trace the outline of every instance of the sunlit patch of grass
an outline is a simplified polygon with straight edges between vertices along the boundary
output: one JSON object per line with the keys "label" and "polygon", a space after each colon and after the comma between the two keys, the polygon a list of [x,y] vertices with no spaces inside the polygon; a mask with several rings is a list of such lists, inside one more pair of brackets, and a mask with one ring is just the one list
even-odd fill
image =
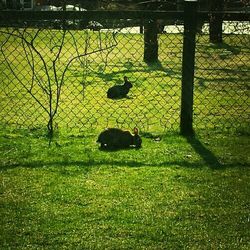
{"label": "sunlit patch of grass", "polygon": [[[159,62],[150,66],[143,62],[143,50],[144,46],[143,35],[139,34],[117,34],[114,39],[111,32],[95,32],[83,30],[84,31],[69,31],[65,37],[65,47],[62,52],[62,57],[57,63],[57,75],[60,80],[66,62],[76,55],[76,47],[79,53],[83,53],[88,39],[92,41],[88,48],[88,52],[98,50],[101,42],[102,47],[116,45],[109,49],[97,52],[72,61],[65,75],[58,112],[55,121],[60,129],[71,128],[92,128],[100,131],[106,127],[121,126],[126,129],[137,126],[142,130],[150,132],[165,132],[169,130],[177,131],[179,126],[180,106],[181,98],[182,34],[159,34]],[[247,72],[248,66],[248,56],[247,37],[239,35],[225,36],[223,45],[217,46],[209,43],[207,34],[200,34],[197,38],[195,78],[194,85],[194,129],[213,128],[222,127],[226,129],[244,130],[248,127],[247,120],[249,102],[248,97],[249,84]],[[48,119],[48,115],[17,81],[2,58],[1,90],[2,94],[0,115],[5,122],[31,127],[46,126]],[[12,39],[6,50],[6,56],[12,65],[15,72],[23,83],[30,87],[32,75],[28,64],[23,57],[22,49],[15,50],[20,43],[20,39]],[[50,67],[62,32],[54,30],[43,30],[36,39],[36,45],[42,52],[45,60]],[[107,89],[115,84],[121,84],[124,75],[128,76],[133,85],[127,99],[115,102],[106,98]],[[44,74],[44,68],[40,61],[35,57],[35,74],[46,82],[48,78]],[[44,106],[48,108],[48,98],[37,86],[33,86],[33,91]],[[55,80],[52,76],[51,82],[55,85]],[[28,30],[33,34],[37,30]]]}
{"label": "sunlit patch of grass", "polygon": [[56,137],[50,146],[43,130],[22,130],[1,127],[0,182],[0,205],[1,222],[0,241],[3,249],[59,249],[66,248],[97,249],[140,248],[153,249],[211,248],[234,249],[245,249],[249,248],[248,233],[249,216],[247,203],[249,192],[249,147],[247,135],[229,135],[210,131],[210,134],[205,133],[195,138],[185,138],[175,133],[163,134],[142,132],[143,146],[140,150],[100,151],[96,142],[97,133],[91,130],[66,136],[62,134]]}
{"label": "sunlit patch of grass", "polygon": [[[1,106],[0,115],[3,119],[0,129],[0,216],[1,220],[0,245],[2,249],[187,249],[249,249],[249,160],[248,95],[249,85],[244,69],[240,72],[237,68],[227,69],[227,65],[232,65],[236,58],[241,58],[240,65],[246,62],[246,48],[239,41],[237,49],[226,53],[232,46],[215,47],[210,44],[199,43],[196,64],[194,107],[194,125],[197,137],[182,137],[176,132],[179,128],[181,80],[181,62],[182,34],[164,34],[159,36],[160,63],[149,66],[142,62],[143,48],[143,36],[136,34],[118,34],[118,46],[109,55],[106,66],[101,54],[88,56],[82,63],[74,62],[69,69],[65,78],[58,115],[55,120],[57,124],[54,137],[50,145],[47,136],[46,126],[47,118],[35,101],[22,89],[5,64],[1,62]],[[96,141],[99,132],[107,126],[122,126],[125,130],[135,126],[139,127],[143,142],[140,150],[101,151]],[[110,86],[121,83],[125,74],[134,85],[127,99],[115,101],[107,100],[106,91]],[[22,71],[27,65],[18,63],[22,58],[22,54],[15,55],[16,71],[24,74],[22,80],[29,83],[30,75],[25,78],[26,71]],[[96,40],[100,34],[103,39],[108,39],[106,35],[93,32],[90,39]],[[75,39],[86,38],[87,33],[81,34],[72,30],[75,35]],[[52,41],[41,39],[39,45],[44,46]],[[68,42],[66,55],[72,52]],[[16,41],[11,44],[11,49],[16,48]],[[92,49],[98,46],[97,42],[92,44]],[[203,35],[204,42],[209,37]],[[214,70],[214,62],[216,58],[217,64]],[[40,92],[40,98],[46,97]],[[72,34],[65,38],[70,40]],[[59,32],[54,38],[59,38]],[[17,129],[16,124],[22,125]]]}

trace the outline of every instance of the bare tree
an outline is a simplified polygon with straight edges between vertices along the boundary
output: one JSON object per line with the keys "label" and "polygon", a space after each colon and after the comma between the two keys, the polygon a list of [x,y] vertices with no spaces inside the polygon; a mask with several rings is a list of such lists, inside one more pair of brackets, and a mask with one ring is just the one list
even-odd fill
{"label": "bare tree", "polygon": [[222,12],[224,8],[224,0],[212,0],[211,2],[210,0],[210,5],[209,7],[212,12],[216,12],[218,13],[213,13],[210,15],[209,26],[209,32],[210,42],[215,43],[222,43],[223,40],[222,35],[223,14]]}
{"label": "bare tree", "polygon": [[[54,130],[54,119],[58,111],[62,89],[65,83],[65,77],[69,68],[73,63],[78,61],[83,69],[82,73],[84,74],[84,69],[87,67],[85,58],[89,55],[100,52],[104,52],[107,54],[103,58],[104,63],[107,64],[107,57],[111,50],[117,45],[116,34],[112,32],[112,39],[106,39],[104,45],[99,32],[99,39],[96,46],[92,47],[89,41],[90,37],[88,30],[78,31],[78,37],[75,32],[66,29],[53,31],[44,29],[17,28],[17,29],[10,28],[0,29],[0,32],[5,36],[0,47],[6,63],[17,82],[24,88],[48,115],[47,129],[49,137],[52,138]],[[27,66],[25,80],[20,74],[20,69],[13,64],[12,52],[8,49],[13,45],[13,40],[18,43],[19,57],[21,53],[22,63]],[[41,43],[42,40],[46,40],[46,42]]]}
{"label": "bare tree", "polygon": [[144,61],[149,64],[158,62],[158,28],[157,21],[155,20],[150,20],[146,22],[144,26]]}

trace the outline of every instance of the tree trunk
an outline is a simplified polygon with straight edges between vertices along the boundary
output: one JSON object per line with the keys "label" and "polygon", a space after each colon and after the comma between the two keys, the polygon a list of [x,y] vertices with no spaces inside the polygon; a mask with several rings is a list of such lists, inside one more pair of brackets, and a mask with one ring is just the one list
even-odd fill
{"label": "tree trunk", "polygon": [[155,20],[150,20],[146,22],[144,28],[144,61],[149,64],[156,63],[158,62],[158,40],[157,36],[158,32],[157,21]]}
{"label": "tree trunk", "polygon": [[[209,22],[209,34],[210,42],[213,43],[222,43],[223,40],[222,35],[223,13],[214,13],[212,14],[211,14]],[[212,0],[210,4],[210,9],[211,11],[215,11],[222,12],[223,10],[224,1],[222,0]]]}

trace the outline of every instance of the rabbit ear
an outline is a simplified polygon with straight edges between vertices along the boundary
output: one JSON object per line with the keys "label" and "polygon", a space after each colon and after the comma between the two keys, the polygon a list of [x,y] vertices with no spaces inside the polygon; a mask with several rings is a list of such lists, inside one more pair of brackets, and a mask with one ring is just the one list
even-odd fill
{"label": "rabbit ear", "polygon": [[138,135],[138,131],[139,133],[138,128],[134,127],[134,134],[137,135]]}

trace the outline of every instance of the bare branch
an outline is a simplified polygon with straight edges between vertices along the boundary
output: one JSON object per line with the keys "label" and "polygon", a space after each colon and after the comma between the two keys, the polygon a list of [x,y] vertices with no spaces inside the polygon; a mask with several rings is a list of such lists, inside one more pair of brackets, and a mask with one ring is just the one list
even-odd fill
{"label": "bare branch", "polygon": [[[86,33],[83,52],[80,51],[80,46],[77,42],[75,35],[72,31],[63,30],[60,37],[59,44],[57,42],[50,50],[56,56],[48,62],[53,64],[51,65],[46,61],[47,57],[42,54],[44,52],[39,50],[35,41],[39,36],[41,29],[36,30],[34,34],[29,33],[26,28],[9,31],[0,30],[1,33],[7,36],[7,38],[1,46],[1,51],[8,66],[11,72],[20,84],[32,97],[46,112],[49,116],[47,127],[50,135],[53,135],[53,121],[59,107],[59,102],[61,94],[61,90],[64,83],[65,76],[67,71],[74,60],[79,60],[80,63],[83,63],[82,59],[85,58],[85,66],[87,66],[86,56],[104,51],[108,51],[106,57],[102,59],[106,65],[108,56],[112,49],[117,46],[116,33],[112,33],[111,42],[108,38],[107,44],[103,45],[102,37],[100,31],[98,37],[98,46],[91,51],[90,48],[90,37],[88,32]],[[23,83],[17,74],[4,50],[6,44],[10,42],[11,36],[21,40],[22,48],[24,52],[24,57],[27,62],[29,67],[31,70],[31,81],[28,85]],[[60,59],[62,56],[63,49],[65,44],[66,34],[70,34],[75,50],[75,55],[71,58],[67,58],[66,65],[59,77],[58,70]],[[37,84],[41,90],[45,93],[48,98],[48,108],[41,102],[34,92],[35,83]],[[36,56],[39,61],[39,66],[42,66],[47,79],[46,84],[43,83],[36,71]],[[55,84],[56,88],[56,92],[54,92],[52,84]],[[53,40],[53,37],[50,41],[50,44]],[[56,47],[58,50],[54,51]]]}
{"label": "bare branch", "polygon": [[1,51],[8,66],[11,71],[11,72],[18,81],[26,90],[36,101],[48,114],[48,111],[45,106],[41,103],[39,99],[37,98],[36,97],[24,83],[23,85],[23,83],[16,74],[11,65],[9,62],[9,61],[4,52],[4,47],[7,43],[9,40],[11,36],[11,33],[9,36],[0,48],[1,48]]}
{"label": "bare branch", "polygon": [[61,78],[61,83],[63,83],[64,77],[66,72],[71,64],[75,59],[84,57],[85,56],[93,54],[104,51],[104,50],[108,50],[113,48],[117,46],[118,43],[115,36],[116,33],[112,33],[113,38],[115,42],[116,43],[112,44],[111,45],[104,48],[102,48],[89,52],[83,53],[85,54],[78,55],[72,58],[68,61],[67,65],[66,65]]}

